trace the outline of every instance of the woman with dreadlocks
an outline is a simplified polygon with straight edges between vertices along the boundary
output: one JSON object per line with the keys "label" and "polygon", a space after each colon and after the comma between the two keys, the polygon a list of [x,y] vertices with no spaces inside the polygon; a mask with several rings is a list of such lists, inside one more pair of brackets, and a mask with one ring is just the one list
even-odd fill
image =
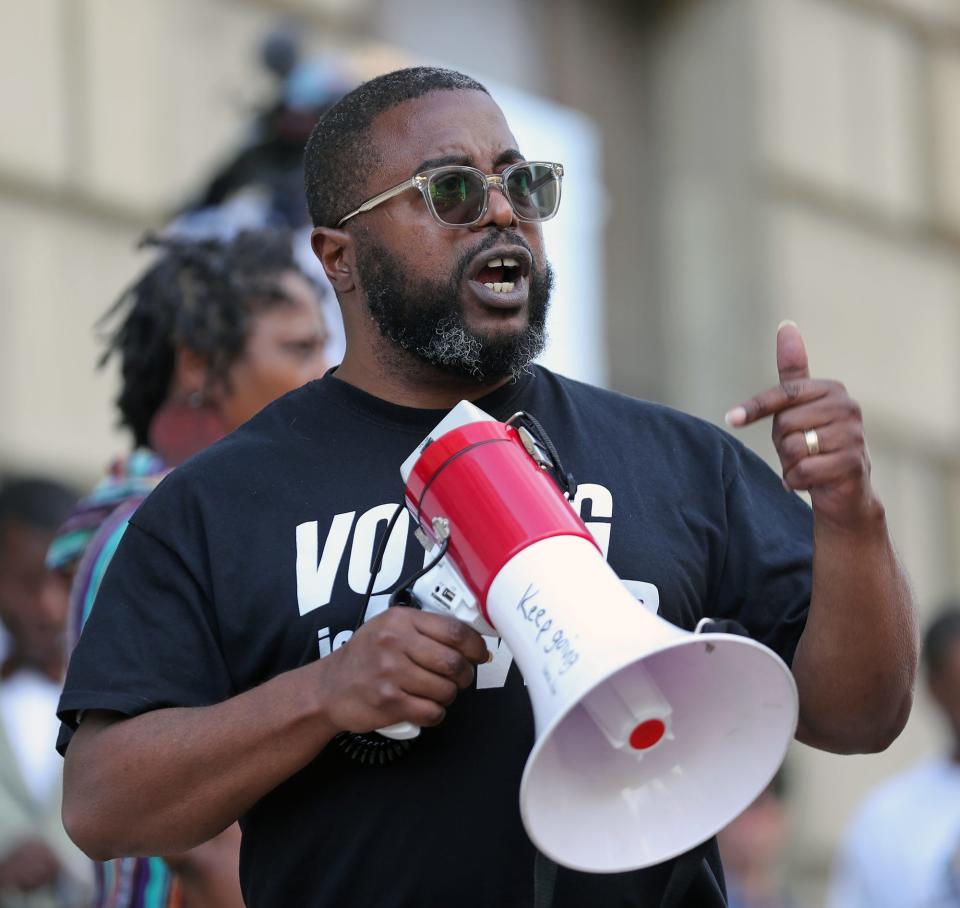
{"label": "woman with dreadlocks", "polygon": [[[323,374],[326,334],[318,289],[295,263],[291,235],[283,231],[261,230],[241,233],[231,242],[150,237],[144,243],[159,250],[159,259],[120,298],[101,320],[111,326],[100,365],[119,357],[122,386],[117,401],[120,423],[133,434],[134,453],[117,463],[62,527],[47,556],[50,567],[72,576],[70,630],[73,644],[89,614],[103,573],[127,525],[128,518],[167,471],[234,429],[277,397]],[[128,858],[97,865],[97,908],[222,908],[243,906],[238,879],[239,830],[235,826],[188,853],[160,858]]]}

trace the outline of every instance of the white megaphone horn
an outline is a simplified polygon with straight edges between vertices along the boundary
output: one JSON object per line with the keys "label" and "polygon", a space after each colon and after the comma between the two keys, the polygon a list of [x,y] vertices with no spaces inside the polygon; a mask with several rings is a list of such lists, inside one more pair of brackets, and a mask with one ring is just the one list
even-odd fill
{"label": "white megaphone horn", "polygon": [[[407,504],[427,549],[447,545],[445,557],[412,590],[425,608],[456,615],[484,633],[500,634],[516,660],[532,701],[537,737],[521,781],[519,810],[533,844],[558,864],[586,872],[619,872],[655,865],[685,852],[718,832],[756,798],[780,767],[796,728],[798,701],[794,679],[784,662],[767,647],[739,635],[686,632],[649,613],[635,600],[604,559],[584,524],[543,467],[544,458],[526,430],[496,421],[471,404],[462,401],[401,466]],[[393,737],[415,737],[417,727],[404,723],[379,731]]]}

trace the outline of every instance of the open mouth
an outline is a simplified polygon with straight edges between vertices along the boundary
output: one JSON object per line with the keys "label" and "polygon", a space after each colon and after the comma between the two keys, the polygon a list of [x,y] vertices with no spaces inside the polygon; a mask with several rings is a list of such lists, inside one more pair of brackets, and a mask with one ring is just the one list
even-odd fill
{"label": "open mouth", "polygon": [[517,258],[509,256],[495,256],[487,261],[473,279],[495,293],[509,293],[513,291],[523,275],[521,263]]}

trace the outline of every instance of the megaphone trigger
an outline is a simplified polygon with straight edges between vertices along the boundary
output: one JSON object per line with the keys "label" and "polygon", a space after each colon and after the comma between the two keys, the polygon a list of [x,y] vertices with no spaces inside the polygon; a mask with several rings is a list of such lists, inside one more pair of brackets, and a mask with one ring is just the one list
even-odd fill
{"label": "megaphone trigger", "polygon": [[399,741],[404,741],[413,739],[419,736],[420,732],[420,728],[412,723],[408,722],[401,722],[377,729],[377,733],[387,738]]}
{"label": "megaphone trigger", "polygon": [[407,607],[421,609],[422,607],[419,601],[414,595],[411,589],[407,587],[403,587],[394,591],[389,597],[388,607]]}

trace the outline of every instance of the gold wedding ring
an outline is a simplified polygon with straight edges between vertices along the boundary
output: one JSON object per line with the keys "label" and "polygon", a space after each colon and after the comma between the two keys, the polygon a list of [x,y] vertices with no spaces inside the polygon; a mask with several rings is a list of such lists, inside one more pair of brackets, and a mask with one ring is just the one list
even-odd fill
{"label": "gold wedding ring", "polygon": [[815,429],[811,429],[804,432],[803,435],[807,450],[810,456],[816,456],[820,451],[820,442],[818,434]]}

